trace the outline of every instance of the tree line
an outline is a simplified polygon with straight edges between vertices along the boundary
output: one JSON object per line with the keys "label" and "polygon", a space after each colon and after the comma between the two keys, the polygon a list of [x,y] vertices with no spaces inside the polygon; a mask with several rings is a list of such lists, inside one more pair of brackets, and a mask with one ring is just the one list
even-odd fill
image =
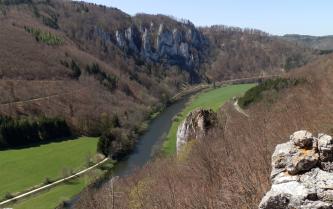
{"label": "tree line", "polygon": [[35,143],[47,142],[62,138],[71,136],[71,132],[69,127],[64,119],[55,117],[55,118],[42,117],[31,119],[33,118],[15,118],[4,116],[0,116],[0,148],[16,147],[29,145]]}
{"label": "tree line", "polygon": [[[275,79],[271,79],[267,80],[252,88],[245,93],[243,97],[239,98],[238,103],[242,108],[245,108],[254,103],[262,100],[264,96],[264,92],[269,91],[277,92],[283,89],[298,85],[307,81],[305,79],[287,78],[277,78]],[[268,97],[267,94],[266,97]]]}

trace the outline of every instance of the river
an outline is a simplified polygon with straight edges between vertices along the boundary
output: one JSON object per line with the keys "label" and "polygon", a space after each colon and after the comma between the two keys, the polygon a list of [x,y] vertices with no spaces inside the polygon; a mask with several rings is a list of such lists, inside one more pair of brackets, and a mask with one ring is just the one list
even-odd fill
{"label": "river", "polygon": [[122,176],[130,174],[134,169],[144,166],[152,157],[155,153],[159,151],[167,134],[171,127],[173,118],[184,109],[185,106],[192,94],[183,97],[168,107],[151,122],[147,130],[139,139],[135,147],[133,152],[126,158],[118,163],[117,164],[115,170],[114,168],[113,176]]}
{"label": "river", "polygon": [[[107,181],[103,181],[104,183],[109,181],[113,177],[118,176],[122,177],[128,175],[132,173],[134,169],[139,168],[143,166],[150,161],[156,152],[160,151],[162,145],[164,140],[168,133],[171,127],[173,118],[184,109],[186,104],[194,93],[192,93],[183,97],[175,102],[169,106],[161,113],[157,117],[151,121],[147,130],[139,139],[135,146],[134,150],[126,158],[121,161],[117,162],[115,167],[112,172],[112,174]],[[68,202],[67,208],[72,208],[79,199],[81,195],[78,195]]]}

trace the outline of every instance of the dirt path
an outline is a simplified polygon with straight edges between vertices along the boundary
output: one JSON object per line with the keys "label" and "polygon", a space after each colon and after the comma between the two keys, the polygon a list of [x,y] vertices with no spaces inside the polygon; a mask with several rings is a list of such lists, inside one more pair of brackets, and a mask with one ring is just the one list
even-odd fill
{"label": "dirt path", "polygon": [[55,186],[73,178],[78,177],[87,172],[93,169],[106,162],[110,158],[105,158],[105,159],[98,163],[77,173],[68,177],[64,178],[52,183],[38,188],[15,197],[2,202],[0,202],[0,206],[4,206],[4,205],[14,201],[17,200],[21,199],[30,195],[37,193],[41,191]]}
{"label": "dirt path", "polygon": [[42,97],[35,98],[24,100],[19,101],[11,102],[0,103],[0,105],[16,105],[32,102],[40,101],[49,99],[57,97],[59,97],[67,95],[72,95],[81,91],[86,88],[81,88],[81,89],[73,91],[60,94],[54,94]]}
{"label": "dirt path", "polygon": [[238,104],[238,99],[233,103],[235,110],[236,108],[236,111],[247,117],[249,117],[249,116]]}

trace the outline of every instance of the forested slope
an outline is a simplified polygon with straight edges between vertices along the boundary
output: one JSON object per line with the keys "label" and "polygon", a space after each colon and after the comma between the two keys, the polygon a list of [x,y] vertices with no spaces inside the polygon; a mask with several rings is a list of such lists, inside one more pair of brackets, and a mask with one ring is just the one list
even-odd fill
{"label": "forested slope", "polygon": [[318,56],[315,51],[296,46],[259,31],[225,27],[197,28],[189,21],[179,20],[163,15],[140,14],[131,16],[115,8],[80,2],[57,0],[0,0],[0,91],[2,96],[0,100],[0,114],[15,117],[59,117],[64,118],[74,133],[98,136],[115,128],[125,134],[118,141],[132,141],[143,129],[142,123],[149,118],[150,113],[155,112],[165,105],[174,94],[189,85],[242,77],[257,76],[264,74],[280,74],[292,67],[302,65]]}

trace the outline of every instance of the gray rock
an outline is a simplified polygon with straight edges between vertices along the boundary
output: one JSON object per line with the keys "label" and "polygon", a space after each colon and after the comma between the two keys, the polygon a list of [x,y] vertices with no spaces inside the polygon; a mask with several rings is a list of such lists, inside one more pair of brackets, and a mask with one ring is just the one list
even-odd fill
{"label": "gray rock", "polygon": [[293,154],[289,160],[288,164],[286,168],[289,174],[295,175],[300,173],[305,172],[310,170],[317,165],[319,157],[318,152],[317,154],[315,150],[299,150],[297,153]]}
{"label": "gray rock", "polygon": [[293,175],[310,170],[318,163],[319,156],[314,147],[310,150],[302,149],[298,149],[295,145],[294,140],[283,144],[277,145],[272,157],[272,166],[273,168],[271,176],[273,177],[281,172],[287,171],[288,173]]}
{"label": "gray rock", "polygon": [[311,148],[313,147],[313,143],[315,143],[315,141],[312,134],[309,132],[302,130],[303,131],[298,131],[293,134],[290,136],[290,140],[292,140],[295,145],[301,148]]}
{"label": "gray rock", "polygon": [[187,59],[188,59],[190,58],[189,47],[187,43],[182,42],[180,45],[179,49],[180,53],[181,56]]}
{"label": "gray rock", "polygon": [[112,38],[111,34],[105,31],[101,28],[96,26],[95,28],[94,26],[94,31],[97,36],[106,43],[111,43],[111,36]]}
{"label": "gray rock", "polygon": [[116,33],[116,39],[117,43],[120,48],[125,48],[126,44],[126,42],[125,37],[123,33],[117,30]]}
{"label": "gray rock", "polygon": [[126,28],[125,35],[126,40],[127,38],[128,48],[135,53],[138,53],[139,51],[139,50],[135,42],[135,40],[134,40],[136,35],[133,28],[131,27],[130,26],[127,30]]}
{"label": "gray rock", "polygon": [[[260,209],[333,209],[333,173],[328,170],[323,170],[320,163],[332,163],[332,159],[330,157],[333,152],[331,148],[332,142],[332,137],[323,134],[319,134],[318,138],[314,137],[311,133],[304,131],[300,131],[290,135],[290,141],[283,144],[277,145],[272,157],[272,172],[271,176],[272,186],[270,191],[266,193],[259,206]],[[325,151],[325,155],[321,154]]]}
{"label": "gray rock", "polygon": [[331,136],[323,134],[319,134],[318,139],[318,147],[320,159],[323,162],[333,161],[333,139]]}
{"label": "gray rock", "polygon": [[268,209],[289,209],[288,204],[289,206],[291,195],[286,194],[282,193],[276,193],[272,191],[269,191],[264,198],[263,198],[259,208]]}
{"label": "gray rock", "polygon": [[214,111],[210,110],[199,109],[190,113],[178,128],[177,133],[177,153],[179,153],[188,142],[194,140],[200,140],[207,132],[210,128],[214,127],[217,119],[217,115]]}
{"label": "gray rock", "polygon": [[144,53],[148,55],[149,54],[152,52],[151,46],[152,42],[152,39],[150,34],[148,30],[149,29],[144,29],[144,31],[142,37],[142,44]]}
{"label": "gray rock", "polygon": [[[117,30],[115,33],[115,38],[117,46],[127,53],[131,55],[146,61],[164,63],[171,65],[178,65],[181,67],[192,71],[191,75],[195,75],[197,68],[198,70],[201,54],[206,50],[204,50],[207,45],[207,41],[199,30],[196,29],[194,25],[188,23],[175,26],[168,26],[163,24],[155,25],[152,23],[148,26],[138,25],[137,27],[134,22],[132,26],[124,30]],[[112,35],[101,33],[100,35],[106,40],[109,38],[111,40]]]}
{"label": "gray rock", "polygon": [[174,42],[177,46],[178,45],[180,44],[182,40],[182,36],[181,32],[177,29],[174,29],[173,32],[173,36]]}

